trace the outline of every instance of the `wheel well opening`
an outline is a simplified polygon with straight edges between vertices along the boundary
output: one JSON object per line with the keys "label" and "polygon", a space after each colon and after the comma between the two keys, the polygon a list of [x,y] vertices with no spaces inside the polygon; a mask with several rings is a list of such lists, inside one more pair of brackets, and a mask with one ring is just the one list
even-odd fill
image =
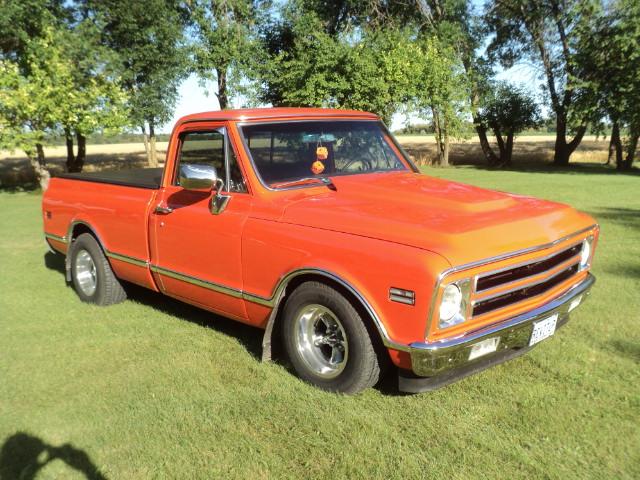
{"label": "wheel well opening", "polygon": [[75,241],[75,239],[79,236],[84,233],[87,233],[93,236],[97,241],[97,237],[93,231],[90,227],[83,223],[77,223],[73,228],[71,235],[70,241]]}
{"label": "wheel well opening", "polygon": [[82,234],[87,233],[94,237],[97,242],[100,246],[100,248],[103,248],[99,239],[93,230],[87,225],[83,223],[78,223],[73,226],[70,234],[70,238],[68,240],[67,250],[65,258],[65,277],[67,282],[71,282],[71,259],[73,246],[76,239]]}
{"label": "wheel well opening", "polygon": [[284,294],[278,305],[272,335],[272,349],[274,358],[282,358],[283,351],[282,336],[282,314],[286,301],[295,289],[304,283],[312,281],[324,284],[334,289],[346,298],[356,310],[362,319],[369,334],[375,349],[381,362],[381,368],[390,362],[390,358],[374,320],[371,315],[361,301],[350,290],[340,283],[330,278],[320,274],[308,273],[297,276],[290,280],[286,286]]}

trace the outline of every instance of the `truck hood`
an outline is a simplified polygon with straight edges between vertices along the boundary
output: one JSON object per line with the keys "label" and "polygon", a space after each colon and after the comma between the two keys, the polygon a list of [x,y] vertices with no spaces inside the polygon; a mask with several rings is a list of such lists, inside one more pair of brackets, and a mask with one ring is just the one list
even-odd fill
{"label": "truck hood", "polygon": [[489,190],[418,174],[401,172],[332,177],[336,190],[313,188],[314,195],[307,189],[294,196],[284,210],[281,221],[321,229],[336,231],[403,244],[435,252],[445,257],[453,265],[460,265],[518,250],[551,242],[594,224],[589,217],[565,205],[524,196]]}

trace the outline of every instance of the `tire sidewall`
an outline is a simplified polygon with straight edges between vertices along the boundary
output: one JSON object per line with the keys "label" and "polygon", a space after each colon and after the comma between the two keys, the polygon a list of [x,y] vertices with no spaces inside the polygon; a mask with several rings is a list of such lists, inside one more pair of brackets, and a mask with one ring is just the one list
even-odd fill
{"label": "tire sidewall", "polygon": [[[289,359],[300,378],[325,390],[347,392],[357,383],[362,371],[367,367],[365,363],[367,347],[365,342],[369,342],[368,333],[362,322],[360,316],[347,299],[330,289],[318,289],[309,284],[304,284],[295,291],[288,300],[283,311],[283,327],[284,343]],[[347,364],[341,373],[333,378],[326,378],[316,374],[301,356],[297,348],[296,331],[296,320],[301,309],[310,304],[319,304],[331,310],[341,323],[347,337],[348,351]]]}
{"label": "tire sidewall", "polygon": [[[82,301],[89,303],[99,303],[104,296],[105,288],[105,283],[106,273],[104,269],[104,255],[100,247],[94,238],[88,234],[81,234],[74,243],[71,255],[71,276],[75,291]],[[84,293],[79,287],[76,277],[76,260],[77,256],[82,250],[86,251],[91,256],[96,268],[96,288],[93,294],[89,296]]]}

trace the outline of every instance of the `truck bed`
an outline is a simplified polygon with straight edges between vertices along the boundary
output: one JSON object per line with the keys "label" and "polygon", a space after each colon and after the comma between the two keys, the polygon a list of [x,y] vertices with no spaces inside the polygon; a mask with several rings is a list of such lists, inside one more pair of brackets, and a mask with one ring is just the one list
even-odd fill
{"label": "truck bed", "polygon": [[141,168],[137,169],[131,169],[112,171],[96,172],[74,173],[64,173],[57,176],[61,178],[91,182],[111,184],[138,188],[153,189],[158,189],[160,186],[163,172],[163,168]]}

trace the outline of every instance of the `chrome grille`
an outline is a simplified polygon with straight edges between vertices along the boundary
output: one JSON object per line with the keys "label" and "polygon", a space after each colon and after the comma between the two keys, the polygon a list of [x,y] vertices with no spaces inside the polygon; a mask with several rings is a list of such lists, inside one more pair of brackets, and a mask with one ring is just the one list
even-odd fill
{"label": "chrome grille", "polygon": [[[544,258],[480,276],[477,280],[472,311],[472,316],[478,316],[542,294],[567,280],[578,272],[582,242]],[[508,288],[510,284],[514,284],[514,288]],[[527,282],[528,277],[531,281]]]}

